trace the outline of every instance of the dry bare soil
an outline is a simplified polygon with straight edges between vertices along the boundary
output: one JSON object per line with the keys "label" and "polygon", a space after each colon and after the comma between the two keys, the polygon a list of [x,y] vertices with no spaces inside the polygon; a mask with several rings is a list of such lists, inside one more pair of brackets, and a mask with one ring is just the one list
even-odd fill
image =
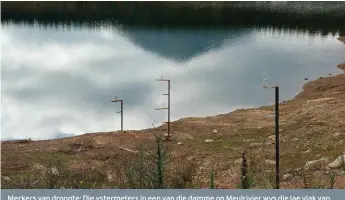
{"label": "dry bare soil", "polygon": [[[171,124],[174,135],[173,141],[164,144],[171,151],[170,166],[179,167],[181,173],[193,176],[193,182],[197,183],[195,187],[208,187],[211,168],[215,173],[215,187],[220,188],[236,188],[240,178],[241,153],[246,150],[248,157],[250,170],[255,183],[255,188],[273,188],[274,164],[274,118],[267,118],[266,115],[273,114],[274,105],[250,109],[240,109],[230,113],[207,117],[193,117],[185,118],[175,121]],[[335,188],[345,188],[344,168],[327,166],[338,157],[345,154],[345,73],[334,76],[321,77],[304,85],[303,91],[293,99],[280,104],[280,159],[282,188],[329,187],[331,173],[335,174]],[[1,174],[3,181],[2,185],[6,184],[4,180],[9,182],[20,176],[29,174],[36,170],[44,169],[49,159],[53,158],[64,163],[68,169],[81,172],[89,170],[95,170],[106,175],[109,181],[120,180],[124,164],[129,162],[139,152],[139,147],[142,143],[150,153],[154,149],[155,139],[152,133],[161,134],[166,131],[166,127],[162,126],[150,130],[98,133],[91,133],[68,138],[40,141],[5,141],[1,143]],[[99,187],[107,188],[112,186],[106,183]],[[345,71],[345,63],[337,66]],[[313,161],[307,165],[307,161]]]}
{"label": "dry bare soil", "polygon": [[345,44],[345,36],[341,36],[337,39],[344,42]]}

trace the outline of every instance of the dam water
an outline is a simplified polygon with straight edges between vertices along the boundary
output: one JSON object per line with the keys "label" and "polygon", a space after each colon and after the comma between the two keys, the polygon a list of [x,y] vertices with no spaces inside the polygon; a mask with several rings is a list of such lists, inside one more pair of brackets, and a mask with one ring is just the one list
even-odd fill
{"label": "dam water", "polygon": [[152,121],[161,122],[166,121],[166,112],[154,110],[167,104],[167,98],[161,94],[167,92],[167,85],[154,80],[162,76],[171,80],[171,119],[176,120],[180,118],[215,115],[230,112],[236,109],[268,105],[274,103],[274,91],[260,89],[262,72],[268,74],[268,84],[279,84],[281,100],[291,99],[301,91],[301,86],[306,82],[305,78],[312,80],[322,76],[336,75],[342,72],[335,66],[344,61],[345,49],[343,44],[337,40],[337,34],[321,34],[289,29],[278,29],[267,27],[252,27],[192,28],[188,29],[178,28],[161,28],[137,27],[127,28],[102,24],[96,27],[55,25],[49,26],[36,24],[2,23],[1,40],[2,107],[1,111],[2,139],[20,139],[24,138],[39,139],[57,138],[89,132],[106,132],[120,129],[120,104],[110,103],[116,96],[124,100],[124,129],[141,129],[151,127]]}

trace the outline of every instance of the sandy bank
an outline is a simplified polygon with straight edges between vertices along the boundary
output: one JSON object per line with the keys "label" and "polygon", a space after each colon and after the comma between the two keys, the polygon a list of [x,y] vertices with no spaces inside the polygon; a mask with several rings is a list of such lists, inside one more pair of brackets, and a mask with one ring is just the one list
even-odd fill
{"label": "sandy bank", "polygon": [[337,39],[345,43],[345,36],[341,36]]}
{"label": "sandy bank", "polygon": [[345,62],[343,63],[338,65],[337,67],[340,69],[344,70],[345,72]]}

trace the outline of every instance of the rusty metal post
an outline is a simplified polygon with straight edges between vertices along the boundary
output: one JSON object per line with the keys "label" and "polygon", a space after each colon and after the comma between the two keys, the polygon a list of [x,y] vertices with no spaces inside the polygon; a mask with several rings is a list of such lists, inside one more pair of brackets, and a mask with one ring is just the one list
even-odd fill
{"label": "rusty metal post", "polygon": [[280,155],[279,138],[279,87],[277,86],[275,86],[275,141],[276,159],[276,189],[279,189],[280,187]]}
{"label": "rusty metal post", "polygon": [[121,105],[121,112],[120,110],[121,114],[121,131],[123,131],[123,100],[120,101]]}
{"label": "rusty metal post", "polygon": [[171,106],[170,101],[170,80],[168,79],[163,79],[163,77],[160,78],[162,79],[156,79],[156,81],[164,81],[168,82],[168,92],[167,94],[163,94],[163,95],[167,95],[168,97],[168,107],[156,108],[156,110],[165,110],[165,108],[168,112],[168,120],[167,122],[163,122],[167,124],[167,135],[165,139],[165,141],[172,141],[171,133],[170,120],[171,107],[169,106]]}
{"label": "rusty metal post", "polygon": [[121,132],[123,132],[123,100],[118,100],[116,96],[115,100],[110,101],[113,102],[120,102],[121,108],[121,110],[116,113],[121,113]]}
{"label": "rusty metal post", "polygon": [[[275,90],[275,157],[276,165],[275,169],[276,173],[276,183],[275,188],[278,189],[280,188],[280,156],[279,137],[279,86],[270,86],[266,84],[265,84],[261,87],[266,88],[274,88]],[[265,72],[261,75],[263,83],[268,80],[268,76]]]}
{"label": "rusty metal post", "polygon": [[[170,105],[171,107],[170,100],[170,80],[168,80],[168,125],[167,123],[168,127],[168,137],[172,137],[171,136],[170,133],[170,113],[171,109]],[[171,138],[169,138],[170,141]]]}

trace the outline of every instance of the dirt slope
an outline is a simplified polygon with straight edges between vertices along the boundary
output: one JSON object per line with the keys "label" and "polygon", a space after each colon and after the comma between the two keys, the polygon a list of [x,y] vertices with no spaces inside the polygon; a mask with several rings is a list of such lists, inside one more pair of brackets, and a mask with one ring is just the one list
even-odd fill
{"label": "dirt slope", "polygon": [[[240,164],[239,159],[243,149],[247,151],[254,175],[254,179],[257,183],[256,188],[269,188],[273,183],[269,181],[274,171],[274,119],[265,116],[273,113],[274,106],[267,106],[253,109],[242,109],[226,114],[201,118],[197,117],[186,118],[175,121],[171,124],[174,134],[174,141],[165,143],[172,152],[172,162],[194,167],[196,180],[200,183],[200,187],[207,187],[211,168],[215,169],[216,188],[235,188],[239,181]],[[308,161],[318,160],[322,158],[328,161],[307,173],[312,177],[320,176],[325,178],[317,178],[315,182],[309,184],[318,186],[328,184],[328,174],[332,171],[325,166],[337,157],[344,154],[345,138],[345,73],[335,76],[321,77],[304,85],[303,91],[294,98],[280,105],[280,120],[281,176],[285,175],[282,184],[282,188],[294,188],[303,187],[302,168]],[[84,170],[88,168],[97,169],[104,172],[113,173],[121,162],[131,158],[139,149],[139,144],[145,144],[149,150],[154,147],[154,137],[150,130],[143,130],[139,131],[127,131],[123,133],[114,132],[85,134],[81,136],[45,141],[19,141],[11,142],[7,141],[1,143],[1,177],[11,177],[31,170],[45,162],[48,157],[52,156],[68,164],[69,168],[77,170]],[[336,187],[345,189],[345,179],[342,174],[342,168],[333,170],[336,175]],[[152,130],[156,134],[164,133],[166,129],[162,126]],[[344,63],[337,67],[344,69]],[[206,138],[213,141],[205,143]]]}
{"label": "dirt slope", "polygon": [[345,36],[341,36],[337,39],[345,43]]}

